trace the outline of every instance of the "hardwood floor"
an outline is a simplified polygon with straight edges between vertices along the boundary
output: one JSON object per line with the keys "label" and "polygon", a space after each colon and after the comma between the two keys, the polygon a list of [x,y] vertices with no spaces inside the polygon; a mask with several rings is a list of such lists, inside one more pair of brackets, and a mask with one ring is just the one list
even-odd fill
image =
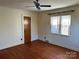
{"label": "hardwood floor", "polygon": [[11,48],[10,48],[0,51],[0,59],[79,59],[79,52],[77,52],[67,49],[54,45],[47,43],[37,40],[38,41],[33,41],[32,43],[21,45]]}

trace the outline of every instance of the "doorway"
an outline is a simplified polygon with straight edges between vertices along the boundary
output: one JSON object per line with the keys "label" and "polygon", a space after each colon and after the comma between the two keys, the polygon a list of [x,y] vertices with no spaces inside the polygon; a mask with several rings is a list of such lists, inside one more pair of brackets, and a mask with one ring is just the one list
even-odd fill
{"label": "doorway", "polygon": [[31,17],[24,16],[24,41],[25,45],[26,43],[30,43],[31,41]]}

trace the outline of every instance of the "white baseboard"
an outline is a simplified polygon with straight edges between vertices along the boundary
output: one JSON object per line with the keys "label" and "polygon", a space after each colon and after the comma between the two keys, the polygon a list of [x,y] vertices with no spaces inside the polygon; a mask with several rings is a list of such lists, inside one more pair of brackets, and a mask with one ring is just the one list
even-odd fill
{"label": "white baseboard", "polygon": [[10,46],[0,48],[0,50],[8,49],[9,48],[14,47],[25,43],[17,43],[19,44],[8,45]]}

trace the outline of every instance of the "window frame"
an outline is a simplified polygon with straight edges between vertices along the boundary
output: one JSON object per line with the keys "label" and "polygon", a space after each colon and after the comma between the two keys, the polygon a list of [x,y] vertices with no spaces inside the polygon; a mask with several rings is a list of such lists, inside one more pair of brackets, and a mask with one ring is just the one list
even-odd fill
{"label": "window frame", "polygon": [[[71,29],[72,19],[72,15],[68,14],[64,15],[55,15],[50,17],[51,20],[51,17],[59,16],[60,17],[59,28],[58,32],[59,31],[58,33],[54,33],[51,31],[52,34],[60,35],[65,36],[71,36]],[[61,33],[61,20],[62,22],[61,17],[63,16],[67,16],[65,15],[70,15],[70,19],[71,17],[70,22],[70,26],[68,32],[70,34],[66,35]],[[52,25],[51,24],[51,26],[52,26]]]}

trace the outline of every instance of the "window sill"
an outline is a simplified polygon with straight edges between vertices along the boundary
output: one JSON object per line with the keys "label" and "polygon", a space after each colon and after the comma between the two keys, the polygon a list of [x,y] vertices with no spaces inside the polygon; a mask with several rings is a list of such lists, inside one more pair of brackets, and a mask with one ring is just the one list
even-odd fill
{"label": "window sill", "polygon": [[54,33],[52,33],[50,34],[57,35],[66,37],[70,37],[72,35],[66,35]]}

